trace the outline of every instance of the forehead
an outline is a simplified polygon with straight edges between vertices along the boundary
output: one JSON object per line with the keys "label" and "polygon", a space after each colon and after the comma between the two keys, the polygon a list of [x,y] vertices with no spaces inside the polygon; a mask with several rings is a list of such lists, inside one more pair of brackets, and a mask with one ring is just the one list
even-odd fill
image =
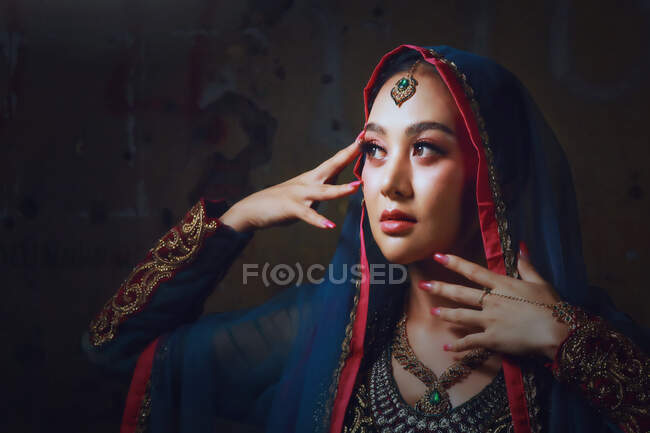
{"label": "forehead", "polygon": [[398,73],[389,78],[381,88],[375,99],[368,118],[368,123],[375,123],[381,126],[390,133],[400,129],[404,129],[413,123],[431,121],[438,122],[448,126],[451,130],[455,130],[456,121],[461,116],[457,106],[447,87],[439,76],[432,72],[415,72],[414,77],[418,83],[415,94],[398,108],[390,94],[392,88],[399,79],[407,75],[407,72]]}

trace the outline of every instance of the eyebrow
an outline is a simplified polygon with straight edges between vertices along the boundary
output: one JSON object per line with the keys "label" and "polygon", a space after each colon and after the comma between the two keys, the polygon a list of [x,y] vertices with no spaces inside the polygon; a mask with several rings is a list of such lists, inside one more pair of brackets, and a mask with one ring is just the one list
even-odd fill
{"label": "eyebrow", "polygon": [[[455,135],[452,129],[445,125],[439,122],[431,121],[425,122],[420,122],[409,125],[406,129],[406,134],[410,136],[419,134],[427,130],[439,130],[449,135],[453,136]],[[374,123],[370,123],[366,125],[366,131],[372,131],[377,133],[381,135],[386,135],[386,130],[378,124]]]}

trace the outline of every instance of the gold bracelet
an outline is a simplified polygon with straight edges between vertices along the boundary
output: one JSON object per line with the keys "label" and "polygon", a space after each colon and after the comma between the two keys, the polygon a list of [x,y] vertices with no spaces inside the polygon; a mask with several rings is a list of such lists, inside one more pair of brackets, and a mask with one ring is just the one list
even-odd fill
{"label": "gold bracelet", "polygon": [[580,321],[578,320],[578,316],[581,312],[580,308],[572,305],[564,301],[560,301],[552,306],[553,316],[559,321],[568,325],[570,332],[578,328]]}
{"label": "gold bracelet", "polygon": [[488,293],[508,299],[527,303],[546,308],[553,309],[553,305],[534,301],[532,301],[522,297],[507,295],[502,294],[493,290]]}
{"label": "gold bracelet", "polygon": [[491,290],[484,294],[490,294],[516,301],[523,302],[552,310],[552,315],[560,322],[568,325],[570,331],[575,330],[578,326],[577,314],[580,309],[564,301],[560,301],[554,304],[550,304],[532,301],[522,297],[506,295]]}

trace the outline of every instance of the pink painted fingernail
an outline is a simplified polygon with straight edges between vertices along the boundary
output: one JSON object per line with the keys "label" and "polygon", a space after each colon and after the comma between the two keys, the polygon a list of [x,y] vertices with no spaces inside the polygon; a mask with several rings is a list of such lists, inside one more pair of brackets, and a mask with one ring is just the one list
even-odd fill
{"label": "pink painted fingernail", "polygon": [[420,281],[418,285],[419,288],[426,291],[426,290],[430,290],[432,288],[432,284],[430,282],[424,281]]}
{"label": "pink painted fingernail", "polygon": [[448,264],[449,260],[449,258],[448,256],[444,254],[437,253],[434,255],[434,259],[438,262],[444,265]]}
{"label": "pink painted fingernail", "polygon": [[431,309],[431,313],[434,315],[439,316],[440,314],[440,309],[439,307],[435,307]]}
{"label": "pink painted fingernail", "polygon": [[336,227],[336,224],[333,222],[329,220],[326,219],[322,221],[322,225],[327,228],[331,229]]}
{"label": "pink painted fingernail", "polygon": [[361,180],[356,180],[358,181],[350,182],[348,185],[352,188],[354,188],[358,186],[364,182]]}
{"label": "pink painted fingernail", "polygon": [[444,344],[443,346],[443,350],[448,351],[451,349],[451,345],[449,344]]}
{"label": "pink painted fingernail", "polygon": [[521,241],[519,246],[520,248],[520,255],[525,258],[528,258],[529,256],[529,252],[527,247],[524,241]]}

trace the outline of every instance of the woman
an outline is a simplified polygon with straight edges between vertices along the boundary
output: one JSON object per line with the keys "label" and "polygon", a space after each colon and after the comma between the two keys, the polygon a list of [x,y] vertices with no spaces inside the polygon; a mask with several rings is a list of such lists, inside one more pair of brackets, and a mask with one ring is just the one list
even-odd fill
{"label": "woman", "polygon": [[[218,417],[244,421],[278,432],[329,431],[473,431],[556,432],[643,431],[649,430],[647,334],[625,315],[615,310],[603,290],[587,286],[570,174],[559,145],[520,83],[507,71],[487,59],[447,47],[426,47],[400,46],[382,58],[365,90],[366,126],[355,142],[316,168],[284,183],[254,194],[228,208],[225,203],[202,200],[160,240],[93,322],[84,341],[88,355],[96,362],[134,374],[123,421],[123,431],[215,431]],[[315,202],[353,194],[332,267],[336,269],[321,283],[294,287],[256,309],[198,317],[204,299],[257,229],[299,219],[326,229],[334,226],[312,208]],[[406,264],[409,278],[396,284],[373,278],[371,264]],[[354,159],[357,181],[347,185],[331,185],[339,172]],[[338,279],[343,268],[360,263],[362,280]]]}

